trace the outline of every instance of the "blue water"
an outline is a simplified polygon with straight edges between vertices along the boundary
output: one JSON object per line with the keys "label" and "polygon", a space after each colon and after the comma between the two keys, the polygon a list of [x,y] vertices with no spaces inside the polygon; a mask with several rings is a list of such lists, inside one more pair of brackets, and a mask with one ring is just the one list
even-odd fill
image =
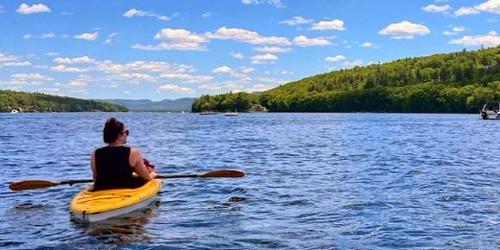
{"label": "blue water", "polygon": [[[396,249],[406,248],[427,249],[499,249],[500,242],[500,121],[480,121],[478,115],[378,114],[240,114],[236,117],[157,113],[63,113],[23,114],[0,114],[0,248],[64,248],[97,249],[118,247],[132,249],[161,248],[184,249],[202,248],[223,249]],[[102,145],[101,132],[104,121],[112,115],[124,120],[130,131],[129,144],[139,147],[161,174],[200,172],[220,168],[234,168],[244,170],[248,176],[237,179],[179,179],[166,181],[156,204],[147,209],[124,218],[83,226],[71,220],[68,210],[70,199],[86,185],[63,186],[22,192],[11,192],[6,183],[23,179],[47,179],[58,180],[90,178],[89,156],[93,149]]]}

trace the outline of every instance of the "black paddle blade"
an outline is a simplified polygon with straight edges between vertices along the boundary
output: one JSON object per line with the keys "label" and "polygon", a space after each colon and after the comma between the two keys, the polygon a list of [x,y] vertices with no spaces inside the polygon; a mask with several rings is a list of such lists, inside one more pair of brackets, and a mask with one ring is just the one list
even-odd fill
{"label": "black paddle blade", "polygon": [[46,188],[59,185],[61,183],[57,182],[41,180],[25,180],[27,181],[23,181],[12,183],[9,186],[10,189],[14,191],[20,191],[33,189],[37,189]]}

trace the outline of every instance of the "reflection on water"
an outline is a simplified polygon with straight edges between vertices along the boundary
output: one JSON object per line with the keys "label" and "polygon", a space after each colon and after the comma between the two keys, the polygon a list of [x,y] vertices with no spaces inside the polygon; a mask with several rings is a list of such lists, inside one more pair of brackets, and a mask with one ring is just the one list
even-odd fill
{"label": "reflection on water", "polygon": [[118,245],[130,243],[148,241],[152,239],[145,227],[153,218],[157,216],[157,208],[161,202],[157,199],[144,209],[129,213],[122,217],[110,219],[98,222],[86,223],[82,223],[81,221],[71,217],[72,222],[75,224],[75,227],[98,240],[108,244],[116,244]]}

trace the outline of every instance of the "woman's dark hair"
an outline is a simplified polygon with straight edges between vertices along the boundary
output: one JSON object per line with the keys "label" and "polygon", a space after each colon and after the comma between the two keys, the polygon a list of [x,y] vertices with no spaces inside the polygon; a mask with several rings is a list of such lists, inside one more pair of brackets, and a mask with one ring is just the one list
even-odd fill
{"label": "woman's dark hair", "polygon": [[124,127],[124,124],[113,117],[110,117],[106,122],[103,131],[103,139],[105,143],[113,143],[123,131]]}

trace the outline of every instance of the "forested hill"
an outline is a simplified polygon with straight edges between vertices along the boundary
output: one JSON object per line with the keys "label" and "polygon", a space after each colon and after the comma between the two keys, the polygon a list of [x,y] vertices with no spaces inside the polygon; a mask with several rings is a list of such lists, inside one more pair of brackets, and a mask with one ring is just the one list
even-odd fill
{"label": "forested hill", "polygon": [[237,106],[242,111],[253,103],[258,103],[275,112],[440,112],[461,113],[476,112],[485,101],[500,100],[500,46],[495,48],[483,49],[475,51],[463,51],[445,54],[439,54],[423,57],[403,59],[388,63],[372,65],[345,70],[340,70],[314,76],[280,86],[265,92],[258,96],[244,93],[213,96],[203,96],[196,100],[193,106],[193,111],[208,110],[230,110]]}
{"label": "forested hill", "polygon": [[32,93],[20,92],[5,90],[0,90],[0,112],[11,112],[12,110],[16,110],[20,112],[124,112],[129,111],[125,107],[100,101],[88,100],[84,100],[75,98],[54,96],[40,93]]}
{"label": "forested hill", "polygon": [[125,99],[109,99],[104,101],[115,104],[120,105],[127,107],[131,111],[135,111],[139,112],[143,111],[160,112],[178,112],[185,111],[190,112],[191,108],[194,98],[182,98],[173,100],[166,99],[159,101],[153,101],[146,99],[133,100]]}

